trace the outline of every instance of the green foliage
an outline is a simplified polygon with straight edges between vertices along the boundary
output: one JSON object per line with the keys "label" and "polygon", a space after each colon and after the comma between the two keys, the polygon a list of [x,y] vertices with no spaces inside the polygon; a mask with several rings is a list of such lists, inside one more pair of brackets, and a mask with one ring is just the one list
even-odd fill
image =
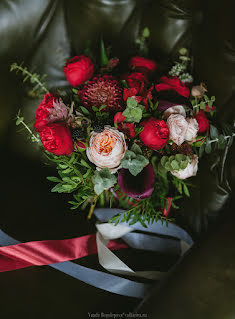
{"label": "green foliage", "polygon": [[136,100],[133,98],[129,97],[127,100],[127,107],[124,111],[123,114],[126,118],[126,121],[129,122],[135,122],[139,123],[142,118],[143,114],[144,106],[140,104],[138,104]]}
{"label": "green foliage", "polygon": [[[177,178],[172,175],[167,177],[167,172],[161,165],[161,169],[158,165],[158,160],[156,156],[152,158],[152,164],[154,168],[155,174],[155,182],[154,191],[151,196],[145,199],[141,200],[137,202],[131,198],[126,196],[125,194],[119,199],[123,207],[126,202],[126,207],[129,207],[123,215],[119,214],[113,217],[109,222],[115,223],[115,225],[122,222],[126,222],[130,225],[140,222],[142,226],[147,227],[148,224],[159,221],[168,225],[168,222],[174,220],[172,218],[168,219],[163,214],[163,208],[168,209],[168,198],[170,190],[172,183],[171,178],[174,178],[174,180],[178,180]],[[180,188],[181,194],[176,194],[172,199],[171,203],[173,208],[177,209],[178,207],[174,202],[182,197],[183,191],[187,192],[189,194],[187,186],[188,184],[185,187],[182,185],[187,184],[183,181],[179,180],[181,187],[177,184],[176,186]],[[130,202],[132,203],[131,208],[130,207]]]}
{"label": "green foliage", "polygon": [[29,80],[33,86],[32,92],[39,96],[44,94],[47,93],[48,93],[45,82],[44,82],[46,75],[40,76],[39,74],[30,72],[27,67],[23,67],[23,63],[22,62],[19,66],[17,63],[13,63],[10,68],[10,71],[16,71],[16,73],[21,73],[23,77],[24,77],[23,82],[25,82]]}
{"label": "green foliage", "polygon": [[40,137],[39,139],[38,134],[34,134],[32,130],[30,129],[29,125],[27,125],[24,121],[24,117],[20,116],[20,110],[19,110],[17,115],[16,116],[15,121],[16,119],[16,126],[22,125],[24,129],[26,129],[28,132],[30,136],[32,142],[35,142],[39,144],[41,143],[40,141]]}
{"label": "green foliage", "polygon": [[68,201],[72,205],[71,209],[75,209],[82,205],[87,204],[91,201],[94,196],[93,183],[92,185],[91,178],[93,174],[93,170],[89,164],[82,158],[81,159],[82,154],[73,152],[70,156],[57,156],[53,154],[46,152],[46,157],[55,164],[58,172],[58,177],[51,176],[46,178],[50,181],[57,184],[52,188],[51,192],[64,193],[73,193],[74,201]]}
{"label": "green foliage", "polygon": [[212,152],[218,150],[223,150],[227,147],[231,147],[235,135],[234,130],[232,125],[225,123],[227,124],[222,124],[222,128],[220,130],[213,125],[210,125],[210,129],[209,134],[206,138],[205,136],[204,143],[200,146],[199,153],[199,157],[202,157],[204,153],[210,154]]}
{"label": "green foliage", "polygon": [[178,154],[174,155],[169,156],[171,157],[165,156],[164,155],[161,159],[161,165],[167,170],[165,171],[181,170],[185,169],[187,166],[190,160],[189,156],[188,156],[181,154]]}
{"label": "green foliage", "polygon": [[135,41],[136,45],[137,44],[139,48],[139,53],[143,55],[147,55],[148,53],[148,47],[147,42],[150,36],[150,31],[146,26],[141,32],[140,34]]}
{"label": "green foliage", "polygon": [[134,145],[131,148],[131,150],[127,150],[121,162],[122,166],[122,168],[128,169],[132,175],[137,176],[143,169],[143,168],[149,164],[149,160],[145,157],[142,155],[142,151],[140,147],[136,144],[132,144]]}
{"label": "green foliage", "polygon": [[[193,111],[191,112],[192,114],[195,113],[197,114],[199,111],[200,110],[206,110],[207,106],[208,107],[212,108],[215,101],[215,97],[213,95],[210,99],[205,93],[201,98],[195,97],[191,100],[191,103],[193,107]],[[213,115],[215,111],[216,110],[211,110],[210,114]]]}
{"label": "green foliage", "polygon": [[193,186],[193,185],[189,183],[184,180],[179,179],[176,177],[172,175],[172,177],[173,181],[172,179],[174,185],[178,191],[180,195],[186,194],[185,195],[188,197],[190,197],[190,194],[188,186]]}
{"label": "green foliage", "polygon": [[108,66],[109,64],[109,60],[107,56],[103,40],[101,40],[100,52],[101,58],[101,64],[102,68],[104,66]]}
{"label": "green foliage", "polygon": [[101,170],[100,171],[96,170],[94,176],[92,177],[92,181],[94,185],[94,189],[96,194],[99,195],[105,190],[107,190],[109,189],[116,184],[117,180],[116,176],[113,174],[111,174],[110,170],[107,168],[105,168]]}

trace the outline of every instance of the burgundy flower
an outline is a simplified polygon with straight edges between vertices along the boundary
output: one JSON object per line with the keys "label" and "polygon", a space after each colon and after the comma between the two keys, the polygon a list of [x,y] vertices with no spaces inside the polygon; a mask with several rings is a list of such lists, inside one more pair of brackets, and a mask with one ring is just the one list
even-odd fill
{"label": "burgundy flower", "polygon": [[107,105],[104,111],[116,111],[122,108],[121,104],[122,100],[122,89],[119,84],[117,80],[112,76],[103,75],[103,76],[95,77],[86,84],[83,89],[78,92],[78,95],[81,101],[83,106],[90,108],[93,106],[99,107],[103,105]]}
{"label": "burgundy flower", "polygon": [[148,164],[137,176],[133,176],[127,169],[121,169],[118,176],[118,183],[120,187],[121,190],[127,195],[137,200],[143,199],[149,197],[152,193],[154,189],[154,179],[155,177],[153,168],[151,164]]}

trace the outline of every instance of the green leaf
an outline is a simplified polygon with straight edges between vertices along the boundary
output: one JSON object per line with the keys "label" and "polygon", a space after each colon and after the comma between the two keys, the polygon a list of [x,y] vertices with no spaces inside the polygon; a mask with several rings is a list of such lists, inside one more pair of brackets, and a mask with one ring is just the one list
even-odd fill
{"label": "green leaf", "polygon": [[126,121],[129,122],[135,122],[139,123],[142,117],[142,115],[143,113],[141,108],[139,107],[137,107],[133,108],[129,107],[124,110],[123,114],[126,118]]}
{"label": "green leaf", "polygon": [[168,163],[168,157],[167,156],[163,156],[161,159],[161,163],[163,167],[166,163],[167,161]]}
{"label": "green leaf", "polygon": [[85,107],[81,106],[80,107],[80,108],[83,114],[86,115],[90,115],[90,113]]}
{"label": "green leaf", "polygon": [[136,130],[136,137],[138,135],[143,131],[144,127],[137,127]]}
{"label": "green leaf", "polygon": [[170,162],[167,161],[164,166],[166,170],[170,171],[174,169],[172,167],[170,163]]}
{"label": "green leaf", "polygon": [[78,89],[72,88],[72,92],[75,94],[79,93],[78,92]]}
{"label": "green leaf", "polygon": [[183,159],[183,154],[176,154],[175,156],[175,160],[180,163]]}
{"label": "green leaf", "polygon": [[48,180],[52,182],[60,183],[61,181],[59,178],[51,176],[50,176],[46,178],[48,179],[46,180]]}
{"label": "green leaf", "polygon": [[129,170],[132,175],[137,176],[143,169],[143,168],[149,164],[149,160],[142,155],[138,154],[136,154],[132,151],[127,150],[124,157],[121,162],[122,163],[122,167]]}
{"label": "green leaf", "polygon": [[16,125],[18,126],[19,125],[24,121],[24,117],[18,117],[16,121]]}
{"label": "green leaf", "polygon": [[138,105],[137,101],[133,98],[132,97],[128,97],[127,102],[127,106],[131,108],[134,107],[136,107]]}
{"label": "green leaf", "polygon": [[103,39],[101,39],[100,54],[101,52],[101,66],[108,66],[109,62],[109,60],[107,56],[104,44]]}
{"label": "green leaf", "polygon": [[145,38],[148,38],[150,35],[150,30],[146,27],[145,27],[142,32],[142,36]]}
{"label": "green leaf", "polygon": [[134,143],[131,148],[131,151],[135,153],[136,154],[140,154],[141,155],[142,154],[142,150],[141,150],[140,146],[139,146],[135,143]]}
{"label": "green leaf", "polygon": [[219,134],[218,130],[215,126],[211,125],[210,126],[210,135],[212,139],[214,139],[218,138]]}
{"label": "green leaf", "polygon": [[106,105],[101,105],[99,109],[99,111],[101,111],[106,108]]}
{"label": "green leaf", "polygon": [[121,80],[122,85],[123,83],[124,88],[127,88],[128,90],[128,85],[126,81],[127,80]]}
{"label": "green leaf", "polygon": [[81,159],[81,162],[80,162],[82,166],[86,167],[87,168],[92,168],[90,166],[85,160]]}
{"label": "green leaf", "polygon": [[175,161],[175,156],[173,155],[171,155],[168,159],[168,161],[171,163],[174,159]]}
{"label": "green leaf", "polygon": [[203,101],[200,102],[200,107],[201,109],[205,109],[205,102]]}
{"label": "green leaf", "polygon": [[180,169],[182,170],[186,168],[188,164],[188,160],[184,160],[186,161],[182,161],[180,164]]}
{"label": "green leaf", "polygon": [[222,150],[223,149],[225,148],[227,143],[226,144],[226,140],[222,134],[220,136],[219,134],[218,141],[218,149]]}
{"label": "green leaf", "polygon": [[117,179],[114,174],[111,174],[110,170],[107,168],[105,168],[99,171],[96,170],[94,176],[92,177],[92,181],[94,185],[94,189],[97,195],[99,195],[105,190],[107,190],[116,184],[117,180]]}
{"label": "green leaf", "polygon": [[186,196],[190,197],[190,194],[187,186],[184,182],[183,186],[184,192]]}
{"label": "green leaf", "polygon": [[98,112],[99,110],[96,106],[92,106],[92,110],[95,112]]}
{"label": "green leaf", "polygon": [[180,167],[177,161],[174,159],[171,163],[172,168],[175,170],[179,170],[180,168]]}
{"label": "green leaf", "polygon": [[208,139],[205,147],[205,151],[207,154],[211,153],[212,148],[211,147],[211,142],[210,144]]}

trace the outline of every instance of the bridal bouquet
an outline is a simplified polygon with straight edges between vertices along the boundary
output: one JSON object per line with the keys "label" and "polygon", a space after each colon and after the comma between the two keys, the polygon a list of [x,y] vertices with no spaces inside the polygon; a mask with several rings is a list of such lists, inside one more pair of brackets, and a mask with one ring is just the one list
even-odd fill
{"label": "bridal bouquet", "polygon": [[232,144],[232,137],[224,130],[220,131],[213,125],[214,105],[215,97],[209,98],[206,94],[207,90],[205,84],[192,86],[192,76],[187,72],[190,62],[187,49],[181,49],[179,53],[179,61],[164,75],[158,73],[158,67],[155,61],[142,56],[134,56],[130,58],[128,65],[122,65],[117,58],[108,58],[102,41],[101,46],[101,63],[96,63],[89,55],[80,55],[67,60],[63,70],[70,87],[67,96],[62,98],[59,89],[49,93],[37,74],[32,74],[25,68],[14,63],[11,68],[19,70],[45,94],[35,112],[34,131],[24,122],[24,118],[18,113],[16,125],[24,125],[30,132],[33,140],[40,144],[47,158],[57,166],[58,176],[47,179],[56,183],[51,192],[73,193],[73,200],[69,202],[73,209],[84,209],[89,206],[89,218],[95,207],[124,207],[126,211],[122,218],[118,215],[110,220],[116,223],[126,221],[133,224],[139,221],[144,225],[159,220],[168,222],[171,207],[177,208],[177,200],[184,195],[190,196],[189,186],[193,184],[193,179],[187,179],[197,174],[200,158],[204,152],[209,153],[216,148],[223,149],[228,143]]}

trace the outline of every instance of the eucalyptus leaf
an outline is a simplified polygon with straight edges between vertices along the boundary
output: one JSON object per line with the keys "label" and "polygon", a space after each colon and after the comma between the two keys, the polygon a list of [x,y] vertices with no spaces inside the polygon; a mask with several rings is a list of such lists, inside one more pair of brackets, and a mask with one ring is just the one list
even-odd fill
{"label": "eucalyptus leaf", "polygon": [[105,190],[107,190],[116,184],[117,180],[116,176],[113,174],[111,174],[110,170],[107,168],[105,168],[101,170],[100,171],[96,170],[94,176],[92,177],[92,181],[94,185],[94,189],[97,195],[99,195]]}
{"label": "eucalyptus leaf", "polygon": [[132,150],[127,150],[121,162],[123,168],[128,169],[132,175],[137,176],[143,169],[143,168],[149,164],[149,160],[142,155],[134,153]]}
{"label": "eucalyptus leaf", "polygon": [[206,146],[205,147],[205,151],[207,154],[211,153],[212,148],[211,147],[211,143],[207,140]]}
{"label": "eucalyptus leaf", "polygon": [[133,98],[132,97],[128,97],[127,102],[127,107],[133,108],[137,106],[138,105],[137,101]]}
{"label": "eucalyptus leaf", "polygon": [[218,138],[219,134],[218,130],[215,126],[211,125],[210,126],[210,135],[212,139],[214,139]]}

